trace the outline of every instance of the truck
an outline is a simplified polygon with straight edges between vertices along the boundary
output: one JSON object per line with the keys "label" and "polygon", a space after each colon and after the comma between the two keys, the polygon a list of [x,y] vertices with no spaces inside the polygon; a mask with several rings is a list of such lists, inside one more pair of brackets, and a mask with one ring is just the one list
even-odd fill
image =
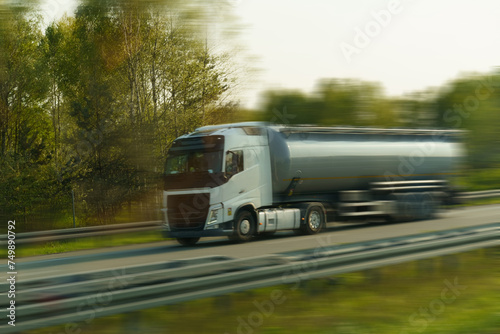
{"label": "truck", "polygon": [[461,143],[462,134],[459,130],[395,129],[351,127],[289,126],[255,122],[246,122],[200,127],[193,132],[179,137],[172,143],[166,158],[162,206],[163,234],[167,237],[176,238],[181,245],[194,245],[203,237],[227,236],[232,240],[247,241],[258,236],[285,230],[293,230],[298,233],[313,234],[320,232],[326,225],[327,221],[378,220],[399,222],[432,218],[441,204],[453,201],[454,193],[451,179],[458,173],[464,150]]}

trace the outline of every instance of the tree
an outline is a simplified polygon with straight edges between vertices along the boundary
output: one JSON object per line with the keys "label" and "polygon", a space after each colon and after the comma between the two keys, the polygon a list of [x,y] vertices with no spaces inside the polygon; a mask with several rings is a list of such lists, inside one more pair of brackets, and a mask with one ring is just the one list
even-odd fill
{"label": "tree", "polygon": [[500,116],[498,112],[500,105],[500,77],[497,73],[493,72],[489,74],[469,75],[456,79],[447,86],[443,88],[433,104],[440,127],[466,129],[465,139],[467,144],[469,165],[474,168],[482,168],[500,165],[500,139],[497,132],[500,127]]}
{"label": "tree", "polygon": [[264,113],[263,120],[279,123],[336,125],[337,126],[343,125],[352,126],[356,125],[369,126],[392,126],[398,123],[393,104],[382,95],[380,85],[352,80],[344,80],[330,79],[320,81],[312,95],[307,95],[298,91],[280,91],[268,92],[265,96]]}
{"label": "tree", "polygon": [[[7,215],[8,219],[13,219],[17,215],[30,216],[45,209],[49,205],[59,205],[62,199],[59,195],[64,187],[54,173],[51,163],[53,156],[53,130],[49,113],[47,113],[48,73],[43,56],[42,40],[43,36],[38,18],[23,10],[3,6],[0,34],[0,171],[0,206],[2,210],[0,216]],[[27,228],[20,225],[20,229]]]}
{"label": "tree", "polygon": [[229,121],[237,105],[226,98],[231,82],[227,68],[228,54],[216,54],[201,36],[199,20],[207,20],[206,7],[184,6],[184,2],[173,0],[154,1],[124,0],[81,0],[74,17],[64,17],[41,30],[42,24],[34,17],[35,8],[28,6],[19,10],[6,6],[0,24],[0,175],[2,201],[0,205],[9,212],[31,217],[31,212],[42,211],[42,204],[51,206],[54,212],[63,212],[71,190],[75,190],[88,219],[103,222],[110,221],[123,205],[140,199],[158,187],[165,157],[173,138],[207,123]]}
{"label": "tree", "polygon": [[48,135],[45,116],[42,109],[43,98],[46,91],[45,84],[46,77],[42,60],[39,56],[39,43],[42,36],[36,19],[13,12],[8,16],[4,13],[0,35],[0,91],[0,152],[3,157],[8,155],[17,160],[23,156],[32,155],[36,158],[43,158],[43,150]]}

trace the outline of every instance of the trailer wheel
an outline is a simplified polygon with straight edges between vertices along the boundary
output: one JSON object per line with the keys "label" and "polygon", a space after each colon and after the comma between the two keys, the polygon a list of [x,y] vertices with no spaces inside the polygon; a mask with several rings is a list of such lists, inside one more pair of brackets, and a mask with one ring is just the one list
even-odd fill
{"label": "trailer wheel", "polygon": [[308,234],[315,234],[321,231],[325,224],[325,216],[323,208],[320,206],[315,205],[308,207],[305,216],[305,221],[303,225],[302,224],[302,229],[303,233]]}
{"label": "trailer wheel", "polygon": [[232,240],[243,242],[251,240],[254,235],[256,230],[256,226],[254,217],[253,217],[252,213],[246,210],[241,210],[243,211],[239,211],[234,222],[234,234],[229,238]]}
{"label": "trailer wheel", "polygon": [[422,219],[431,219],[435,218],[436,214],[437,207],[436,201],[430,193],[426,193],[422,194],[422,209],[423,213],[422,215]]}
{"label": "trailer wheel", "polygon": [[189,237],[185,238],[177,238],[177,240],[181,245],[186,246],[192,246],[196,244],[199,240],[201,238],[197,237]]}
{"label": "trailer wheel", "polygon": [[426,193],[408,193],[404,194],[396,194],[390,199],[396,202],[396,213],[388,219],[391,222],[406,222],[429,219],[434,217],[436,209],[436,203],[430,194]]}

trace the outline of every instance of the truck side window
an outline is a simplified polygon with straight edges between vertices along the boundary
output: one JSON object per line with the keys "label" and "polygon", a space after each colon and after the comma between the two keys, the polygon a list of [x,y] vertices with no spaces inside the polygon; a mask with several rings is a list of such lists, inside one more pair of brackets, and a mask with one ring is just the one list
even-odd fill
{"label": "truck side window", "polygon": [[225,170],[228,175],[230,176],[238,173],[242,171],[243,171],[243,151],[241,150],[238,150],[234,151],[227,151],[226,156],[226,166]]}

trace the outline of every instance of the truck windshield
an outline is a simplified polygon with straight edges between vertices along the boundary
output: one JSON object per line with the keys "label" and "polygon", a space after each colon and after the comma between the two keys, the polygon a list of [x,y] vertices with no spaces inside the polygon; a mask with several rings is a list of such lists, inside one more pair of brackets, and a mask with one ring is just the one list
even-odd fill
{"label": "truck windshield", "polygon": [[200,151],[180,151],[169,153],[166,163],[166,175],[170,175],[179,174],[199,172],[218,173],[222,171],[222,164],[223,156],[222,151]]}

